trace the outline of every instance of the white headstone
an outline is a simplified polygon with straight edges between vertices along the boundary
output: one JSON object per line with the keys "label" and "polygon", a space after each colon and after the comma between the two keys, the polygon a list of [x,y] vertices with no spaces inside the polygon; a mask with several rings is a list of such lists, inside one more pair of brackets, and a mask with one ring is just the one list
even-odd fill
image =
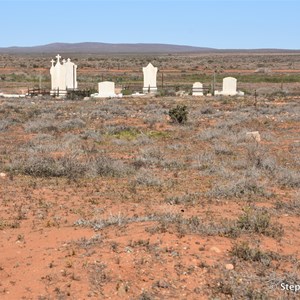
{"label": "white headstone", "polygon": [[69,89],[73,90],[77,89],[77,65],[76,65],[72,62],[71,62],[70,58],[68,58],[66,63],[63,65],[65,65],[66,73],[66,85],[67,89]]}
{"label": "white headstone", "polygon": [[223,95],[236,95],[237,93],[237,79],[232,77],[227,77],[223,79],[223,90],[222,88]]}
{"label": "white headstone", "polygon": [[60,63],[61,56],[58,54],[56,57],[57,61],[55,65],[53,59],[51,62],[52,64],[50,69],[51,79],[51,84],[52,82],[51,89],[51,94],[54,94],[58,96],[65,95],[66,93],[66,89],[65,72],[65,68],[61,62]]}
{"label": "white headstone", "polygon": [[158,68],[153,66],[150,62],[147,66],[148,67],[143,67],[144,84],[143,89],[143,93],[156,93],[157,91],[156,79],[157,75]]}
{"label": "white headstone", "polygon": [[242,95],[240,96],[244,95],[244,93],[240,91],[237,91],[237,79],[232,77],[225,77],[223,80],[223,85],[222,90],[221,92],[217,91],[215,91],[215,95],[223,95],[227,96]]}
{"label": "white headstone", "polygon": [[51,75],[51,90],[55,88],[54,87],[56,86],[56,76],[54,74],[54,64],[55,62],[52,58],[51,63],[50,73]]}
{"label": "white headstone", "polygon": [[192,91],[192,95],[195,96],[203,96],[203,84],[199,82],[195,82],[193,85]]}
{"label": "white headstone", "polygon": [[98,83],[98,93],[97,97],[104,97],[102,98],[111,97],[116,97],[115,90],[115,82],[105,81],[103,82]]}
{"label": "white headstone", "polygon": [[73,64],[69,58],[67,62],[63,59],[62,63],[60,62],[61,56],[58,54],[56,57],[57,61],[55,65],[54,66],[55,61],[51,59],[51,64],[52,64],[50,69],[51,79],[51,90],[50,94],[52,95],[63,96],[67,94],[67,89],[71,89],[72,90],[77,89],[77,67],[74,63]]}

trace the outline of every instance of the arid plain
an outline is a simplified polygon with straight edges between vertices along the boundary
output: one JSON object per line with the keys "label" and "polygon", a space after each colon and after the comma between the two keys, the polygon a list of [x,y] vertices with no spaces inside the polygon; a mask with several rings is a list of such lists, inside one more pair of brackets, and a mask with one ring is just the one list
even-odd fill
{"label": "arid plain", "polygon": [[[7,299],[240,299],[299,299],[300,292],[283,289],[282,285],[300,285],[300,192],[300,53],[218,53],[214,54],[116,55],[61,55],[70,58],[78,65],[78,86],[83,89],[96,89],[98,81],[111,79],[124,94],[142,89],[142,68],[149,62],[158,67],[158,95],[107,99],[57,99],[46,96],[21,99],[0,98],[0,299]],[[50,55],[20,55],[0,54],[0,92],[17,93],[36,87],[50,89]],[[215,89],[221,89],[222,78],[227,76],[237,77],[238,89],[245,92],[245,97],[194,97],[189,95],[193,82],[201,81],[209,92],[215,76]],[[170,120],[169,111],[177,105],[185,105],[188,111],[187,122],[179,124]],[[259,130],[261,141],[247,138],[246,133]]]}

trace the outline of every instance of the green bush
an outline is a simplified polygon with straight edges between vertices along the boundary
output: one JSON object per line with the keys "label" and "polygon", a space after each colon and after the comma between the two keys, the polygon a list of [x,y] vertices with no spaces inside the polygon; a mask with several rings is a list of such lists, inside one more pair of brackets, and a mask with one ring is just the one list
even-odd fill
{"label": "green bush", "polygon": [[187,106],[185,105],[178,105],[174,108],[169,110],[169,115],[173,122],[176,122],[180,124],[185,123],[187,120],[188,111],[187,110]]}
{"label": "green bush", "polygon": [[131,95],[135,92],[131,89],[122,89],[121,92],[124,96],[129,95]]}

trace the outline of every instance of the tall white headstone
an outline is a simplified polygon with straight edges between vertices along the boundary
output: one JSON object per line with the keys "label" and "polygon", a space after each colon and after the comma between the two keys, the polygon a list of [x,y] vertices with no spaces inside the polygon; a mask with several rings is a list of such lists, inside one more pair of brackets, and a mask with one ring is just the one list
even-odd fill
{"label": "tall white headstone", "polygon": [[52,58],[51,63],[50,73],[51,77],[51,90],[55,88],[54,87],[56,86],[56,76],[54,74],[55,71],[53,70],[55,70],[54,65],[55,62]]}
{"label": "tall white headstone", "polygon": [[215,95],[223,95],[227,96],[242,95],[240,96],[244,95],[244,93],[240,91],[237,91],[237,79],[232,77],[225,77],[223,80],[223,85],[222,90],[221,92],[217,91],[215,91]]}
{"label": "tall white headstone", "polygon": [[203,96],[203,84],[199,82],[195,82],[193,85],[192,91],[192,95],[195,96]]}
{"label": "tall white headstone", "polygon": [[67,89],[73,90],[77,89],[77,67],[74,63],[73,64],[69,58],[67,62],[63,59],[62,63],[60,62],[61,56],[58,54],[56,57],[57,61],[55,65],[54,66],[55,61],[51,59],[51,66],[50,70],[51,78],[51,88],[50,95],[65,96],[67,93]]}
{"label": "tall white headstone", "polygon": [[143,67],[144,84],[143,87],[143,93],[156,93],[157,91],[157,87],[156,80],[158,68],[153,66],[150,62],[147,66],[148,67]]}
{"label": "tall white headstone", "polygon": [[68,58],[66,63],[63,65],[65,65],[66,73],[66,87],[67,89],[76,90],[77,88],[77,65],[74,64],[76,63],[71,62],[70,58]]}

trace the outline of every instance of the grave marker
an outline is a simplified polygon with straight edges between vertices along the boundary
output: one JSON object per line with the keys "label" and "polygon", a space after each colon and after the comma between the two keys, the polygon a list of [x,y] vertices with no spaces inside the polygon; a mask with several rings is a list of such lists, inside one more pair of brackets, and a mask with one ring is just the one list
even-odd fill
{"label": "grave marker", "polygon": [[153,66],[150,62],[147,66],[148,67],[143,67],[144,84],[143,87],[143,93],[156,93],[157,91],[157,82],[156,84],[157,78],[157,74],[158,68]]}

